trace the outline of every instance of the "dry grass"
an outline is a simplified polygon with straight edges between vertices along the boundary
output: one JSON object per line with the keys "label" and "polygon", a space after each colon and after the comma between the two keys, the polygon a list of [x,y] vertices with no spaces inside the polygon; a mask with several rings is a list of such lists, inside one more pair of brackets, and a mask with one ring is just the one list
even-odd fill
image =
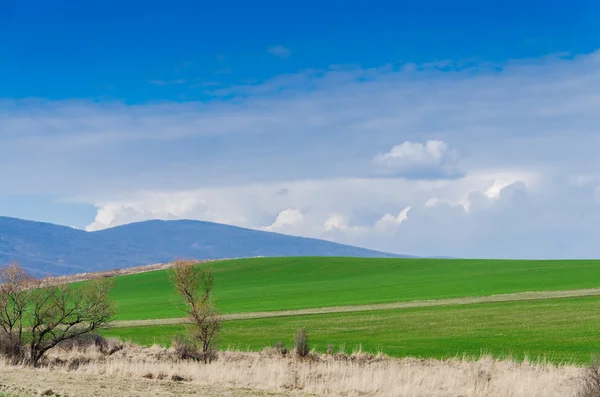
{"label": "dry grass", "polygon": [[[350,356],[339,354],[330,356],[310,354],[302,359],[288,355],[283,355],[274,348],[258,353],[222,352],[217,361],[207,365],[177,359],[172,351],[156,346],[149,348],[129,344],[109,356],[94,346],[66,351],[55,348],[45,369],[33,370],[0,363],[0,384],[11,382],[17,388],[18,378],[27,386],[36,378],[59,379],[66,377],[76,384],[86,384],[90,395],[109,395],[138,396],[140,390],[154,396],[149,391],[168,386],[168,390],[161,390],[162,395],[261,395],[268,393],[340,396],[480,397],[484,396],[495,397],[563,397],[576,396],[585,369],[571,366],[555,366],[545,363],[517,362],[484,357],[476,361],[457,359],[443,361],[410,359],[394,359],[357,352]],[[67,388],[68,381],[49,386],[57,393],[74,395],[75,391]],[[94,394],[105,384],[111,385],[110,394]],[[80,387],[76,395],[89,395]],[[119,384],[123,385],[122,391],[113,389]]]}
{"label": "dry grass", "polygon": [[[68,283],[84,281],[93,279],[143,273],[154,271],[169,269],[173,267],[175,262],[170,262],[128,267],[129,268],[114,269],[105,271],[81,273],[63,276],[59,276],[49,277],[50,282],[54,285]],[[201,260],[189,259],[188,261],[196,264],[237,259],[244,259],[255,258],[253,257],[242,257],[238,258],[206,259]]]}
{"label": "dry grass", "polygon": [[[104,278],[125,275],[142,273],[168,269],[173,267],[173,263],[161,263],[157,264],[145,265],[121,269],[115,269],[106,271],[81,273],[71,275],[50,277],[50,279],[53,284],[61,284],[77,282],[89,280],[97,278]],[[199,263],[208,262],[206,261],[196,261]]]}

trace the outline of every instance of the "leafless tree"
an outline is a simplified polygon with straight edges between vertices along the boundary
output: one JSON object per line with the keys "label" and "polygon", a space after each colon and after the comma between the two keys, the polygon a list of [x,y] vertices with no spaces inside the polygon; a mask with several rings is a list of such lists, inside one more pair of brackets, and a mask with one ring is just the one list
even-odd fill
{"label": "leafless tree", "polygon": [[222,325],[222,319],[213,305],[214,275],[212,268],[200,265],[196,261],[176,260],[174,264],[171,279],[172,284],[183,301],[179,308],[186,313],[191,324],[188,330],[190,338],[199,343],[202,351],[202,357],[205,362],[212,361],[216,340]]}
{"label": "leafless tree", "polygon": [[112,279],[95,279],[78,284],[56,284],[47,279],[37,280],[28,275],[18,263],[13,264],[0,270],[0,279],[3,283],[0,287],[0,329],[9,336],[10,340],[18,344],[21,349],[26,345],[29,349],[29,365],[38,366],[45,353],[59,343],[97,330],[107,325],[116,313],[115,305],[108,299],[113,283]]}

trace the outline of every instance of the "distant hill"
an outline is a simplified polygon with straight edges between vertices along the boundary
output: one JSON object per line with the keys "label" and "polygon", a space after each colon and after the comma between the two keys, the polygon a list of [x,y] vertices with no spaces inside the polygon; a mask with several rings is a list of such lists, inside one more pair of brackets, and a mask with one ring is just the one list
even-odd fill
{"label": "distant hill", "polygon": [[172,221],[148,221],[121,226],[95,232],[88,232],[64,226],[5,217],[0,217],[0,264],[17,260],[34,273],[56,275],[105,270],[172,261],[175,257],[211,259],[264,256],[337,256],[360,257],[402,257],[396,255],[315,239],[297,237],[208,222],[184,220]]}

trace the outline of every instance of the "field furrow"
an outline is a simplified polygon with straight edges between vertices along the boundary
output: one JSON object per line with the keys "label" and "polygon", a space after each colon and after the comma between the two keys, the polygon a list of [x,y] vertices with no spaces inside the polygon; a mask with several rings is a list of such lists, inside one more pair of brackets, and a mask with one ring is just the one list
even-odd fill
{"label": "field furrow", "polygon": [[[476,297],[440,299],[434,300],[422,300],[364,305],[354,305],[279,311],[257,312],[229,314],[223,315],[223,320],[242,320],[305,315],[340,313],[371,311],[390,310],[429,307],[463,305],[489,303],[510,302],[553,299],[594,296],[600,295],[600,288],[589,289],[553,291],[527,292]],[[186,318],[166,318],[159,319],[115,321],[111,324],[111,328],[185,324]]]}

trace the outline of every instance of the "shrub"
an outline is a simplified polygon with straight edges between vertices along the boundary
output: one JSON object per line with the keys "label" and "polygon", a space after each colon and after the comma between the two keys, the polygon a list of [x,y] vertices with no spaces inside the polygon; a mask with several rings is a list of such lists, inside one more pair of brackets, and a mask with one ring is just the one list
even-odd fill
{"label": "shrub", "polygon": [[295,339],[295,352],[297,356],[302,357],[306,357],[309,352],[309,343],[307,334],[304,328],[298,329]]}
{"label": "shrub", "polygon": [[586,370],[582,378],[581,384],[578,392],[577,397],[600,397],[600,362],[595,354],[592,359],[592,363]]}
{"label": "shrub", "polygon": [[287,355],[288,351],[288,349],[287,348],[283,346],[281,341],[277,341],[275,345],[275,351],[279,354],[283,355],[283,356]]}
{"label": "shrub", "polygon": [[124,347],[122,342],[117,339],[106,339],[101,335],[93,333],[94,334],[88,334],[80,335],[74,338],[62,341],[57,346],[65,351],[80,350],[85,350],[94,347],[104,355],[111,355],[123,349]]}
{"label": "shrub", "polygon": [[67,367],[69,371],[73,371],[77,370],[80,366],[85,365],[91,362],[92,360],[93,359],[82,357],[75,357],[69,361]]}
{"label": "shrub", "polygon": [[19,340],[4,332],[0,332],[0,356],[4,357],[9,362],[14,365],[22,363],[26,358],[26,353]]}
{"label": "shrub", "polygon": [[197,341],[180,335],[174,338],[172,342],[172,347],[176,357],[182,360],[189,360],[207,363],[214,361],[219,357],[215,349],[211,349],[204,351],[200,348]]}
{"label": "shrub", "polygon": [[65,340],[60,342],[57,346],[62,349],[66,351],[77,350],[84,350],[88,349],[93,346],[97,347],[99,350],[103,351],[106,349],[107,343],[106,339],[100,335],[95,333],[89,334],[80,335],[71,339]]}
{"label": "shrub", "polygon": [[175,354],[179,359],[186,360],[195,360],[199,358],[200,353],[198,349],[197,344],[181,335],[178,335],[172,339],[172,348]]}
{"label": "shrub", "polygon": [[102,351],[102,353],[109,356],[119,351],[123,350],[125,346],[124,345],[121,340],[112,338],[110,338],[106,340],[106,345],[105,350]]}

